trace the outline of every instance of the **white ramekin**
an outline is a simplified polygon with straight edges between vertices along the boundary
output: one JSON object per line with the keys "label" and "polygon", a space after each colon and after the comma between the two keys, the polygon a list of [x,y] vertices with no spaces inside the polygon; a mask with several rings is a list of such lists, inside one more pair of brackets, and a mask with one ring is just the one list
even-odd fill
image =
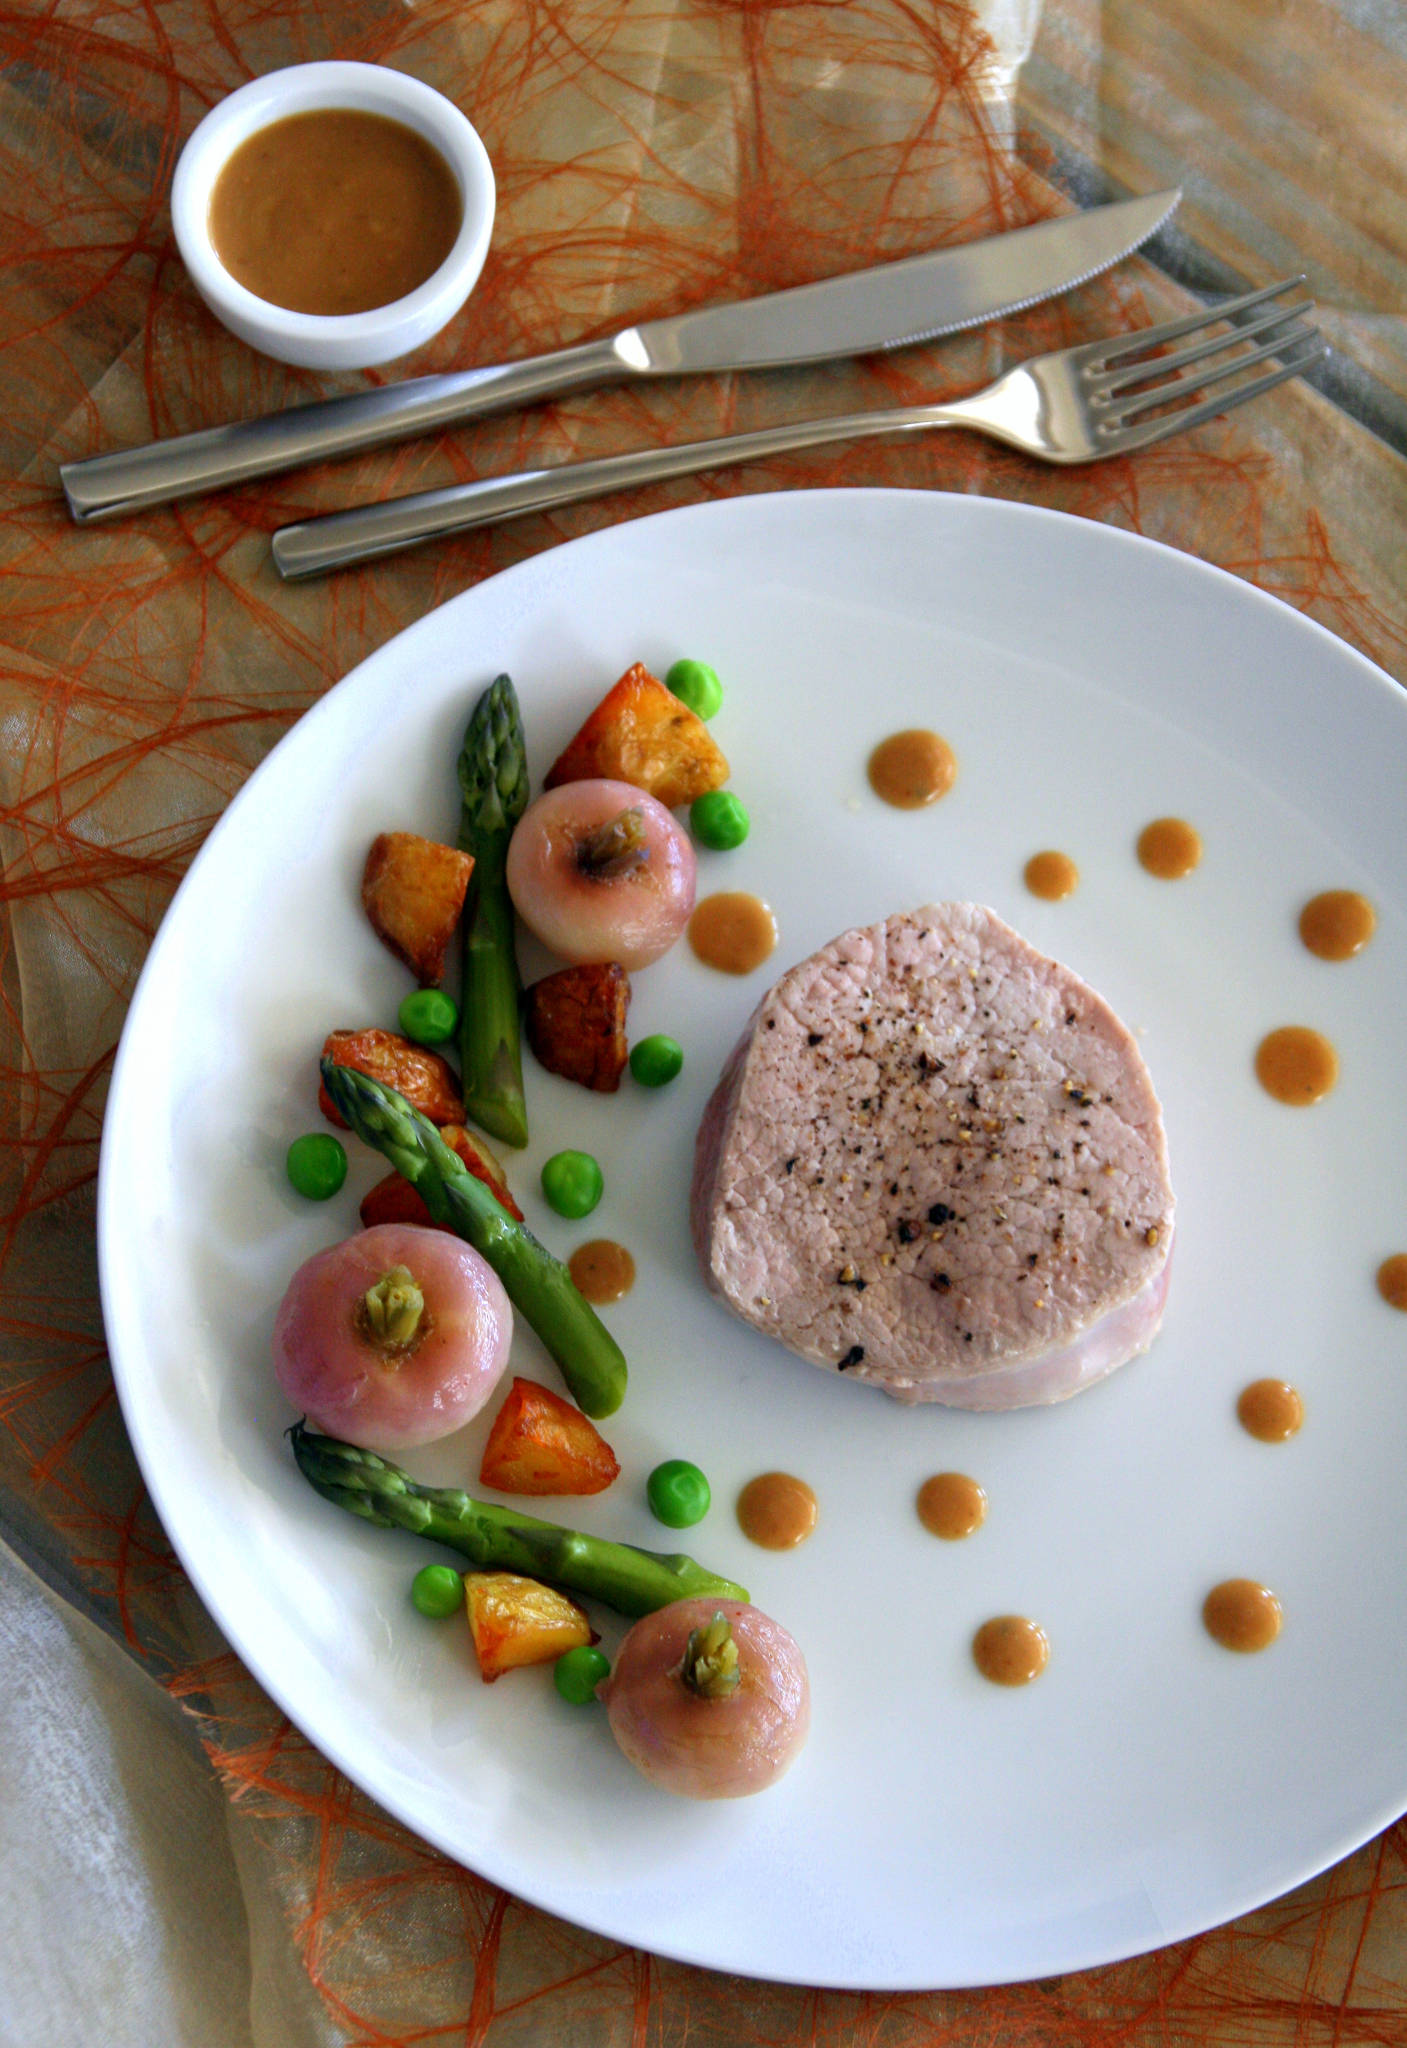
{"label": "white ramekin", "polygon": [[[490,160],[474,127],[447,98],[418,80],[388,68],[356,62],[328,61],[290,67],[254,80],[218,104],[193,131],[177,163],[171,197],[173,225],[180,253],[201,297],[227,328],[262,353],[300,367],[324,370],[364,370],[402,357],[438,333],[464,304],[477,281],[488,250],[495,211],[495,184]],[[218,260],[210,237],[208,215],[214,182],[233,151],[258,130],[285,116],[330,108],[345,108],[385,115],[410,127],[440,151],[456,177],[462,197],[464,219],[452,250],[435,273],[412,293],[384,306],[351,315],[319,316],[290,311],[261,299],[235,280]]]}

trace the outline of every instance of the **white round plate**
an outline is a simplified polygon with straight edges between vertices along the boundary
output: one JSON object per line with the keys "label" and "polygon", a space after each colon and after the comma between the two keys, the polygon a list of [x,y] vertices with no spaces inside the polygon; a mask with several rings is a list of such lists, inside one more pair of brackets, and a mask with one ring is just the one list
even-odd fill
{"label": "white round plate", "polygon": [[[1092,1967],[1206,1929],[1278,1894],[1368,1839],[1407,1806],[1407,1322],[1376,1293],[1378,1262],[1407,1243],[1401,1005],[1407,974],[1407,701],[1390,679],[1321,629],[1222,572],[1094,523],[987,499],[889,491],[826,491],[731,500],[627,523],[533,559],[448,603],[376,653],[303,718],[228,808],[159,931],[130,1012],[109,1105],[99,1194],[103,1295],[120,1398],[158,1512],[199,1592],[247,1666],[321,1750],[419,1835],[529,1901],[619,1940],[730,1972],[857,1989],[968,1986]],[[277,1299],[300,1260],[355,1227],[357,1197],[385,1169],[367,1152],[332,1205],[302,1203],[282,1177],[289,1139],[317,1125],[315,1056],[329,1028],[393,1020],[410,981],[364,923],[357,893],[367,844],[384,828],[454,837],[456,756],[470,707],[499,670],[515,678],[538,776],[607,687],[637,658],[660,674],[682,653],[711,661],[728,690],[714,729],[754,823],[742,850],[701,856],[701,886],[755,889],[776,909],[780,950],[745,981],[710,973],[682,947],[636,979],[631,1032],[673,1031],[687,1064],[671,1089],[596,1096],[528,1067],[534,1143],[509,1169],[532,1226],[564,1256],[586,1236],[616,1236],[638,1260],[636,1289],[607,1315],[632,1364],[628,1401],[605,1428],[624,1469],[607,1495],[546,1511],[651,1548],[686,1548],[792,1629],[811,1665],[814,1731],[791,1775],[756,1799],[701,1806],[655,1792],[618,1756],[601,1713],[560,1703],[546,1667],[482,1684],[463,1625],[422,1620],[407,1601],[412,1572],[441,1551],[360,1524],[316,1497],[294,1469],[267,1351]],[[1137,1032],[1165,1106],[1180,1218],[1167,1326],[1150,1353],[1064,1406],[994,1416],[902,1407],[776,1350],[705,1294],[688,1245],[687,1191],[694,1127],[727,1053],[765,984],[845,928],[941,897],[983,900],[1098,988]],[[871,745],[913,724],[944,733],[961,763],[953,793],[921,814],[886,809],[865,782]],[[1338,1088],[1312,1110],[1280,1107],[1252,1076],[1260,1036],[1289,1021],[1327,1032],[1342,1056]],[[782,1556],[750,1547],[731,1512],[743,1481],[776,1466],[807,1478],[821,1502],[814,1539]],[[1261,1656],[1220,1650],[1199,1621],[1208,1587],[1241,1574],[1268,1583],[1284,1605],[1283,1635]],[[1046,1674],[1022,1691],[984,1683],[968,1646],[985,1617],[1015,1610],[1039,1620],[1053,1645]],[[1329,967],[1298,942],[1300,904],[1328,886],[1365,891],[1380,925],[1360,957]],[[991,1511],[975,1538],[945,1545],[919,1527],[913,1494],[926,1475],[955,1467],[981,1480]],[[599,1156],[608,1192],[585,1224],[553,1218],[536,1192],[540,1160],[567,1143]],[[678,1536],[650,1520],[645,1474],[667,1455],[696,1459],[715,1488],[710,1517]],[[1299,1437],[1267,1448],[1236,1423],[1238,1390],[1267,1373],[1293,1382],[1307,1409]],[[1133,856],[1139,828],[1166,813],[1194,822],[1207,851],[1190,879],[1153,881]],[[419,1477],[474,1486],[485,1419],[409,1463]],[[1058,905],[1025,892],[1024,861],[1047,846],[1075,857],[1081,887]],[[553,1367],[523,1330],[514,1368],[555,1385]]]}

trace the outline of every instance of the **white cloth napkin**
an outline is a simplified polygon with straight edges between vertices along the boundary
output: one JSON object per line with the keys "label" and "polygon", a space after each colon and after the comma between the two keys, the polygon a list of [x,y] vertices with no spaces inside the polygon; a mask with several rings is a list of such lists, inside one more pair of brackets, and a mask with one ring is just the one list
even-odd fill
{"label": "white cloth napkin", "polygon": [[[0,1543],[0,2048],[248,2048],[252,2045],[250,1924],[226,1827],[227,1803],[188,1717],[101,1628],[60,1599],[12,1550]],[[261,2032],[261,2038],[287,2044],[296,2036]]]}

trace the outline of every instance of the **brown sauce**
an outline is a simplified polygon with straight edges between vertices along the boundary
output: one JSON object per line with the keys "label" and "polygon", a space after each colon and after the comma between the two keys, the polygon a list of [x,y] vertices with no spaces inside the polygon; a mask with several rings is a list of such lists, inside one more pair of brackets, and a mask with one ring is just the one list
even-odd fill
{"label": "brown sauce", "polygon": [[1074,861],[1060,851],[1044,850],[1030,857],[1024,869],[1024,882],[1031,893],[1044,900],[1054,901],[1063,900],[1073,894],[1079,883],[1079,871]]}
{"label": "brown sauce", "polygon": [[776,1471],[759,1475],[747,1483],[739,1494],[736,1511],[739,1524],[746,1537],[761,1547],[772,1550],[794,1549],[813,1533],[819,1515],[816,1494],[806,1482],[790,1474]]}
{"label": "brown sauce", "polygon": [[1407,1312],[1407,1254],[1399,1253],[1386,1258],[1377,1270],[1376,1281],[1379,1293],[1388,1304],[1397,1310]]}
{"label": "brown sauce", "polygon": [[973,1534],[985,1520],[988,1498],[980,1484],[963,1473],[943,1472],[932,1476],[923,1483],[917,1494],[916,1505],[919,1520],[930,1533],[946,1541],[960,1540]]}
{"label": "brown sauce", "polygon": [[1270,1443],[1284,1442],[1297,1434],[1303,1423],[1303,1401],[1296,1389],[1284,1381],[1269,1377],[1256,1380],[1245,1387],[1238,1399],[1236,1412],[1239,1420],[1248,1433],[1260,1441]]}
{"label": "brown sauce", "polygon": [[1049,1657],[1049,1642],[1043,1628],[1021,1616],[1005,1615],[990,1619],[977,1630],[972,1642],[972,1655],[981,1674],[993,1683],[1010,1687],[1022,1686],[1032,1681],[1044,1670]]}
{"label": "brown sauce", "polygon": [[769,906],[759,898],[746,892],[721,892],[705,898],[695,908],[688,926],[689,944],[702,963],[729,974],[746,975],[762,964],[776,948],[778,935],[775,917]]}
{"label": "brown sauce", "polygon": [[1288,1026],[1273,1031],[1264,1038],[1256,1051],[1255,1070],[1259,1082],[1276,1100],[1291,1106],[1308,1106],[1322,1100],[1335,1086],[1338,1076],[1338,1058],[1332,1043],[1318,1031],[1302,1026]]}
{"label": "brown sauce", "polygon": [[949,744],[937,734],[923,729],[910,729],[890,735],[875,748],[868,762],[868,778],[875,793],[885,802],[900,809],[920,809],[943,797],[952,786],[956,775],[956,758]]}
{"label": "brown sauce", "polygon": [[605,1239],[587,1241],[573,1251],[568,1261],[568,1269],[574,1284],[587,1301],[599,1305],[619,1300],[630,1291],[636,1276],[635,1262],[629,1251],[617,1242]]}
{"label": "brown sauce", "polygon": [[314,316],[343,316],[392,303],[422,285],[446,259],[460,231],[463,207],[457,179],[442,155],[409,126],[385,116],[350,108],[330,108],[292,115],[270,123],[237,148],[214,182],[207,223],[216,256],[235,280],[267,303]]}
{"label": "brown sauce", "polygon": [[1372,903],[1356,891],[1334,890],[1320,893],[1305,904],[1299,919],[1299,932],[1302,942],[1310,952],[1327,961],[1343,961],[1357,954],[1372,939],[1376,926],[1376,914]]}
{"label": "brown sauce", "polygon": [[1137,842],[1137,858],[1146,871],[1160,879],[1169,880],[1185,878],[1200,864],[1203,850],[1200,834],[1189,823],[1176,817],[1156,819],[1143,829]]}
{"label": "brown sauce", "polygon": [[1207,1596],[1202,1609],[1204,1625],[1215,1640],[1225,1648],[1242,1653],[1253,1653],[1267,1648],[1281,1632],[1282,1610],[1274,1592],[1253,1580],[1236,1578],[1219,1583]]}

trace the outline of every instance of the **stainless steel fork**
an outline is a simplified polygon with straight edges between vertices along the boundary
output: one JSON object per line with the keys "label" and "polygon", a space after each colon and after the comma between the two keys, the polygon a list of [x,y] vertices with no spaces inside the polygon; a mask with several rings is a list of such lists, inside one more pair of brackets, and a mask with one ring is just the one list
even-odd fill
{"label": "stainless steel fork", "polygon": [[[1217,308],[1150,328],[1040,356],[1013,368],[986,389],[960,401],[814,419],[663,449],[645,450],[462,484],[356,508],[283,527],[273,534],[273,557],[282,576],[293,581],[390,554],[438,536],[644,484],[830,443],[935,428],[962,427],[985,434],[1049,463],[1079,464],[1144,448],[1239,406],[1305,369],[1328,349],[1318,331],[1301,319],[1312,303],[1272,304],[1305,281],[1298,276],[1225,302]],[[1246,371],[1273,360],[1274,366],[1246,379]],[[1175,341],[1187,344],[1169,353],[1158,353]]]}

